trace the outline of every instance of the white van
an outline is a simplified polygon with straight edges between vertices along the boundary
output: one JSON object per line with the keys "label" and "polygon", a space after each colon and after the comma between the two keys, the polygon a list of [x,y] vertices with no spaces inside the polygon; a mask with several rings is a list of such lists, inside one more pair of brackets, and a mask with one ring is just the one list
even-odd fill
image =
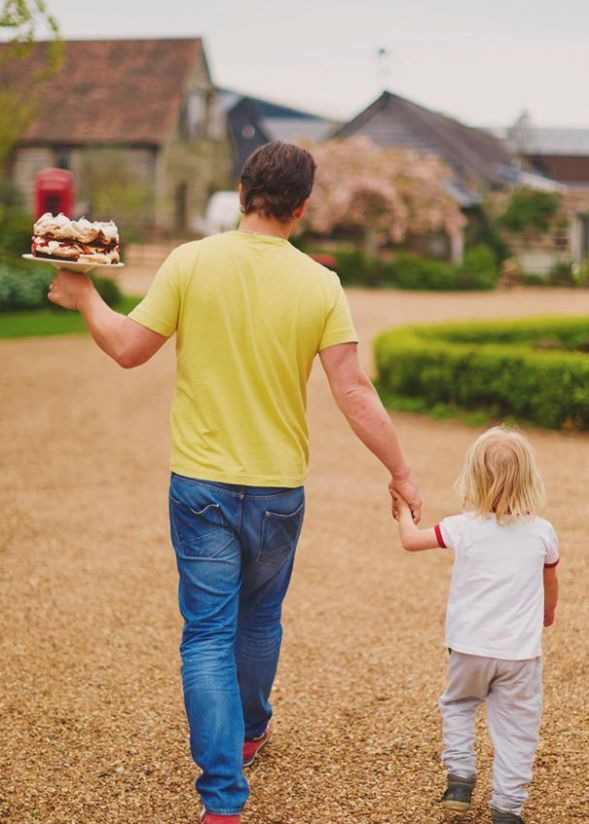
{"label": "white van", "polygon": [[241,215],[240,211],[239,196],[237,191],[220,191],[213,194],[210,198],[208,202],[204,218],[198,219],[195,229],[201,232],[205,235],[210,235],[225,231],[231,230],[236,228]]}

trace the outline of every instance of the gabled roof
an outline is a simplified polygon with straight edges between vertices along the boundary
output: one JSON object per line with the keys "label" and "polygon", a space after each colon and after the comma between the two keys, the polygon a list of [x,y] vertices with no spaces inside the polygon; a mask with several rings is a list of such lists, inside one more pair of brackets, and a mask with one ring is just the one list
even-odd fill
{"label": "gabled roof", "polygon": [[[64,45],[64,57],[59,72],[40,86],[39,102],[36,114],[19,142],[27,144],[136,144],[159,145],[166,141],[179,115],[184,90],[197,62],[201,61],[206,77],[208,73],[201,39],[157,39],[66,41]],[[28,95],[31,90],[31,79],[39,67],[43,65],[47,43],[38,43],[30,57],[1,64],[1,56],[7,44],[0,44],[0,86],[14,89]]]}
{"label": "gabled roof", "polygon": [[253,96],[245,93],[230,89],[224,88],[218,88],[217,90],[226,109],[229,110],[242,100],[246,99],[259,117],[272,120],[276,119],[280,120],[289,119],[310,121],[314,121],[318,123],[327,122],[327,119],[321,115]]}
{"label": "gabled roof", "polygon": [[267,133],[261,123],[256,111],[249,98],[243,97],[237,101],[227,113],[227,120],[228,132],[233,151],[232,168],[232,174],[234,178],[238,178],[246,158],[259,147],[271,141],[271,137]]}
{"label": "gabled roof", "polygon": [[445,115],[432,111],[392,93],[385,91],[378,99],[335,133],[335,137],[347,137],[353,134],[362,134],[371,138],[374,142],[383,147],[396,146],[416,149],[433,153],[445,160],[459,178],[466,181],[471,180],[488,185],[501,185],[504,181],[505,168],[510,166],[513,157],[501,141],[482,131],[465,125]]}
{"label": "gabled roof", "polygon": [[228,133],[233,147],[233,176],[238,177],[245,160],[257,147],[274,140],[281,140],[287,142],[295,142],[302,137],[313,142],[325,139],[333,129],[335,123],[319,115],[225,89],[220,89],[220,98],[227,112]]}

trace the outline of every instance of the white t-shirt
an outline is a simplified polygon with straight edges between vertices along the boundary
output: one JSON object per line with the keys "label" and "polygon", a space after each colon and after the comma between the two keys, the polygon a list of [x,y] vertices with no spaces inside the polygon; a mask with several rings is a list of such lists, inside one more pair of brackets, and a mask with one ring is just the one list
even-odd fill
{"label": "white t-shirt", "polygon": [[450,649],[467,654],[511,660],[526,660],[542,654],[541,642],[544,605],[543,568],[557,565],[559,559],[558,540],[552,524],[538,516],[501,525],[494,516],[483,518],[470,512],[445,518],[435,529],[440,546],[455,549],[455,559],[448,602],[446,626],[446,644]]}

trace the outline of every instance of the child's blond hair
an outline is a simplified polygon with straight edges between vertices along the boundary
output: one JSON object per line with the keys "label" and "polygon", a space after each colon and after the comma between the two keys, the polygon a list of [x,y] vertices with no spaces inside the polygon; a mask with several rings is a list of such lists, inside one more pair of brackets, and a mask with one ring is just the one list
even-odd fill
{"label": "child's blond hair", "polygon": [[477,514],[485,518],[494,513],[498,522],[502,523],[519,518],[533,515],[543,508],[545,500],[545,491],[532,446],[518,430],[507,426],[496,426],[483,433],[471,446],[455,486],[462,499],[463,505],[473,507]]}

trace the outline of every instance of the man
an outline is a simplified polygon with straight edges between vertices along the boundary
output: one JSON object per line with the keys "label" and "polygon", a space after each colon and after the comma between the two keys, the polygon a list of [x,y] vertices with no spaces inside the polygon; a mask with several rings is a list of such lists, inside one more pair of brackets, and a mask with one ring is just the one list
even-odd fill
{"label": "man", "polygon": [[96,343],[122,367],[135,367],[146,361],[176,332],[177,379],[172,411],[170,522],[179,575],[179,601],[184,624],[181,646],[183,688],[193,757],[203,772],[195,784],[204,804],[202,819],[206,824],[238,824],[249,790],[243,771],[271,736],[269,696],[276,671],[281,641],[281,605],[289,584],[304,508],[304,482],[308,461],[306,385],[315,356],[318,352],[334,398],[358,437],[391,472],[390,490],[406,499],[418,521],[422,505],[390,419],[357,359],[357,337],[338,277],[293,247],[287,240],[304,211],[313,186],[315,163],[308,151],[276,141],[258,149],[245,163],[239,185],[243,216],[239,229],[180,246],[165,260],[144,300],[127,318],[106,307],[88,278],[60,270],[49,291],[51,301],[81,312]]}

